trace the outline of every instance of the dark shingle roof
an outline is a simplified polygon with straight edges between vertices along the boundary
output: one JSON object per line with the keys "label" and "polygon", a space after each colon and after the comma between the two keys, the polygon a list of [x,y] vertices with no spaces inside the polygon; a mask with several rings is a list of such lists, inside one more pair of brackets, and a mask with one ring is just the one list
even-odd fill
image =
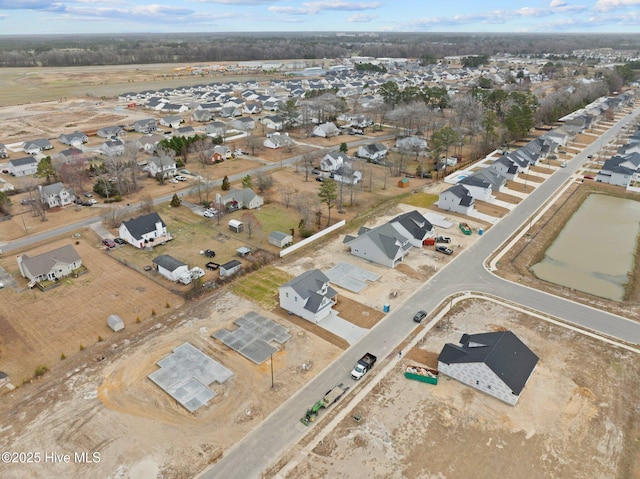
{"label": "dark shingle roof", "polygon": [[167,227],[157,212],[155,212],[124,222],[123,223],[131,235],[140,241],[144,235],[153,231],[156,230],[156,223],[161,221],[162,227]]}
{"label": "dark shingle roof", "polygon": [[169,271],[173,272],[178,268],[182,266],[186,266],[186,264],[173,257],[169,255],[161,255],[152,260],[153,263],[158,265]]}
{"label": "dark shingle roof", "polygon": [[482,333],[473,335],[463,334],[459,345],[448,343],[444,346],[437,360],[447,364],[458,363],[485,363],[516,395],[521,392],[534,369],[539,359],[511,330],[502,332]]}

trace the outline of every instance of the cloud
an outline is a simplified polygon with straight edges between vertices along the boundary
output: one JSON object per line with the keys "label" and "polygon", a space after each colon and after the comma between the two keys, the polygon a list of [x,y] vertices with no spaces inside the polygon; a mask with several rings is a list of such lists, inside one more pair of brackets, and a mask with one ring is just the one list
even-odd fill
{"label": "cloud", "polygon": [[300,7],[286,6],[272,6],[268,7],[269,11],[276,13],[294,15],[304,15],[317,14],[323,11],[356,11],[377,9],[383,4],[380,2],[364,2],[356,3],[339,0],[325,0],[327,1],[303,2]]}
{"label": "cloud", "polygon": [[640,5],[640,0],[598,0],[594,6],[594,10],[599,11],[605,11],[632,6]]}
{"label": "cloud", "polygon": [[0,10],[48,10],[58,8],[61,4],[58,2],[54,2],[43,0],[25,0],[18,2],[14,0],[0,0]]}
{"label": "cloud", "polygon": [[348,22],[353,23],[365,23],[370,22],[378,18],[378,15],[360,14],[355,14],[353,15],[347,19]]}
{"label": "cloud", "polygon": [[204,3],[210,3],[230,5],[260,5],[271,4],[275,0],[195,0]]}
{"label": "cloud", "polygon": [[567,4],[565,1],[561,0],[552,0],[549,6],[553,9],[555,8],[562,7],[566,6]]}

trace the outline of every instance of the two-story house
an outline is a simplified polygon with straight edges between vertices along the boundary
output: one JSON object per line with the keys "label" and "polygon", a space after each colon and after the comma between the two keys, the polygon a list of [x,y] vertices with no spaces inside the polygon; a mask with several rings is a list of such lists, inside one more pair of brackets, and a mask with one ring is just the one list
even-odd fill
{"label": "two-story house", "polygon": [[76,197],[72,190],[67,188],[60,182],[44,186],[39,185],[38,187],[41,201],[50,208],[61,206],[65,206],[71,204],[75,201]]}
{"label": "two-story house", "polygon": [[309,321],[316,323],[330,315],[332,311],[332,307],[337,301],[337,292],[330,286],[328,277],[318,269],[311,269],[279,287],[280,306],[284,309]]}

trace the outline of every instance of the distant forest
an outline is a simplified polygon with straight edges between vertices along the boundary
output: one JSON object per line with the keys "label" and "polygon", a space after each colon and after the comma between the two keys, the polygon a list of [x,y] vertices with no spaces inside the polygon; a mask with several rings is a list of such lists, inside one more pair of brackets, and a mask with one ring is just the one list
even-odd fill
{"label": "distant forest", "polygon": [[311,32],[307,33],[233,33],[70,35],[48,35],[0,36],[0,67],[46,67],[206,62],[297,59],[317,60],[360,56],[418,58],[427,63],[446,56],[461,55],[529,54],[534,56],[549,53],[568,56],[573,50],[584,49],[608,48],[629,53],[625,57],[637,57],[640,50],[640,34],[527,34],[417,33],[378,33],[346,35]]}

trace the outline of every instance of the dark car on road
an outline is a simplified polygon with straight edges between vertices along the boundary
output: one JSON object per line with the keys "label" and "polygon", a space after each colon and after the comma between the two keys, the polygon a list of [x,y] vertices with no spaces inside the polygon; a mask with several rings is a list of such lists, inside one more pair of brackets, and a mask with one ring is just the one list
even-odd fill
{"label": "dark car on road", "polygon": [[427,314],[424,310],[420,310],[414,315],[413,320],[414,322],[421,323],[421,322],[427,315]]}
{"label": "dark car on road", "polygon": [[439,245],[440,246],[436,246],[435,249],[436,251],[447,255],[451,255],[453,252],[453,250],[445,246]]}

